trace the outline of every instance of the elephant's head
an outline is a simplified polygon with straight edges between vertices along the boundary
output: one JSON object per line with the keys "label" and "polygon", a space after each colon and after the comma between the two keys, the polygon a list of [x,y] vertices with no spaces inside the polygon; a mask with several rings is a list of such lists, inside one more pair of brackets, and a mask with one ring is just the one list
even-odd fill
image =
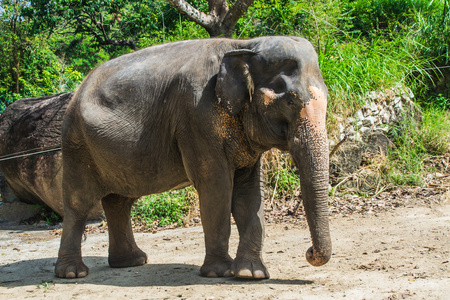
{"label": "elephant's head", "polygon": [[309,263],[315,266],[323,265],[331,258],[331,242],[328,221],[328,201],[329,157],[327,136],[325,122],[326,118],[327,90],[319,69],[317,56],[311,44],[304,39],[280,37],[281,38],[262,39],[258,45],[250,50],[238,50],[225,53],[217,79],[216,90],[218,98],[225,106],[231,115],[242,115],[247,136],[254,146],[264,150],[273,147],[290,152],[296,165],[300,172],[301,184],[305,210],[311,234],[313,245],[305,254]]}

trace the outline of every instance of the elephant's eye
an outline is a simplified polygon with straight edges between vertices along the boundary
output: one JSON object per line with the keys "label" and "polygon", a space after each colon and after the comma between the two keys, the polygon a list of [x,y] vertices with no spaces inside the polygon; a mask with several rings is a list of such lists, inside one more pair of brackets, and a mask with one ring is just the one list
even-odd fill
{"label": "elephant's eye", "polygon": [[292,92],[288,92],[287,95],[287,101],[289,105],[293,105],[298,99],[299,98],[297,94],[298,93]]}

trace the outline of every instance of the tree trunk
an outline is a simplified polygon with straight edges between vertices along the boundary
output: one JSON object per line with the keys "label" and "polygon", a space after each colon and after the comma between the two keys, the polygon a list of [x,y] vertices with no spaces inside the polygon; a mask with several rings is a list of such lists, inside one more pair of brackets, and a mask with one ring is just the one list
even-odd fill
{"label": "tree trunk", "polygon": [[211,37],[226,37],[231,38],[237,21],[242,17],[255,0],[238,0],[229,8],[226,0],[208,0],[209,8],[209,13],[206,14],[198,10],[192,6],[185,0],[168,0],[180,13],[186,15],[187,18],[205,28]]}

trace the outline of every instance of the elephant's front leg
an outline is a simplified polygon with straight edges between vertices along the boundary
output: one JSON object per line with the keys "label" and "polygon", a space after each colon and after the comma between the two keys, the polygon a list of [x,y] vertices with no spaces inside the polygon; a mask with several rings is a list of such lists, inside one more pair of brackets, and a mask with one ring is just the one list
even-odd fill
{"label": "elephant's front leg", "polygon": [[236,256],[232,268],[232,272],[236,277],[245,278],[262,279],[270,277],[262,258],[262,249],[264,237],[263,194],[260,161],[254,167],[237,170],[234,179],[234,188],[232,202],[232,212],[238,228],[240,240]]}
{"label": "elephant's front leg", "polygon": [[202,168],[202,173],[195,184],[197,190],[199,194],[200,210],[205,239],[206,253],[204,262],[200,270],[201,276],[212,277],[226,277],[231,276],[231,266],[233,261],[228,252],[231,226],[230,220],[231,216],[232,180],[232,172],[219,167],[217,168],[211,166],[206,168]]}

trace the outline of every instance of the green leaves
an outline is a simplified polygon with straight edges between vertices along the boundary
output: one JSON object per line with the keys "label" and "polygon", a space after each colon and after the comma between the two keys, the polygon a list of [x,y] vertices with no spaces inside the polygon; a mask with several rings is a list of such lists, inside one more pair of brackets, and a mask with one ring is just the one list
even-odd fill
{"label": "green leaves", "polygon": [[192,202],[196,201],[196,194],[193,188],[186,188],[186,189],[167,192],[165,193],[146,196],[139,199],[132,209],[131,215],[134,222],[150,227],[165,226],[173,224],[182,225],[184,219]]}

